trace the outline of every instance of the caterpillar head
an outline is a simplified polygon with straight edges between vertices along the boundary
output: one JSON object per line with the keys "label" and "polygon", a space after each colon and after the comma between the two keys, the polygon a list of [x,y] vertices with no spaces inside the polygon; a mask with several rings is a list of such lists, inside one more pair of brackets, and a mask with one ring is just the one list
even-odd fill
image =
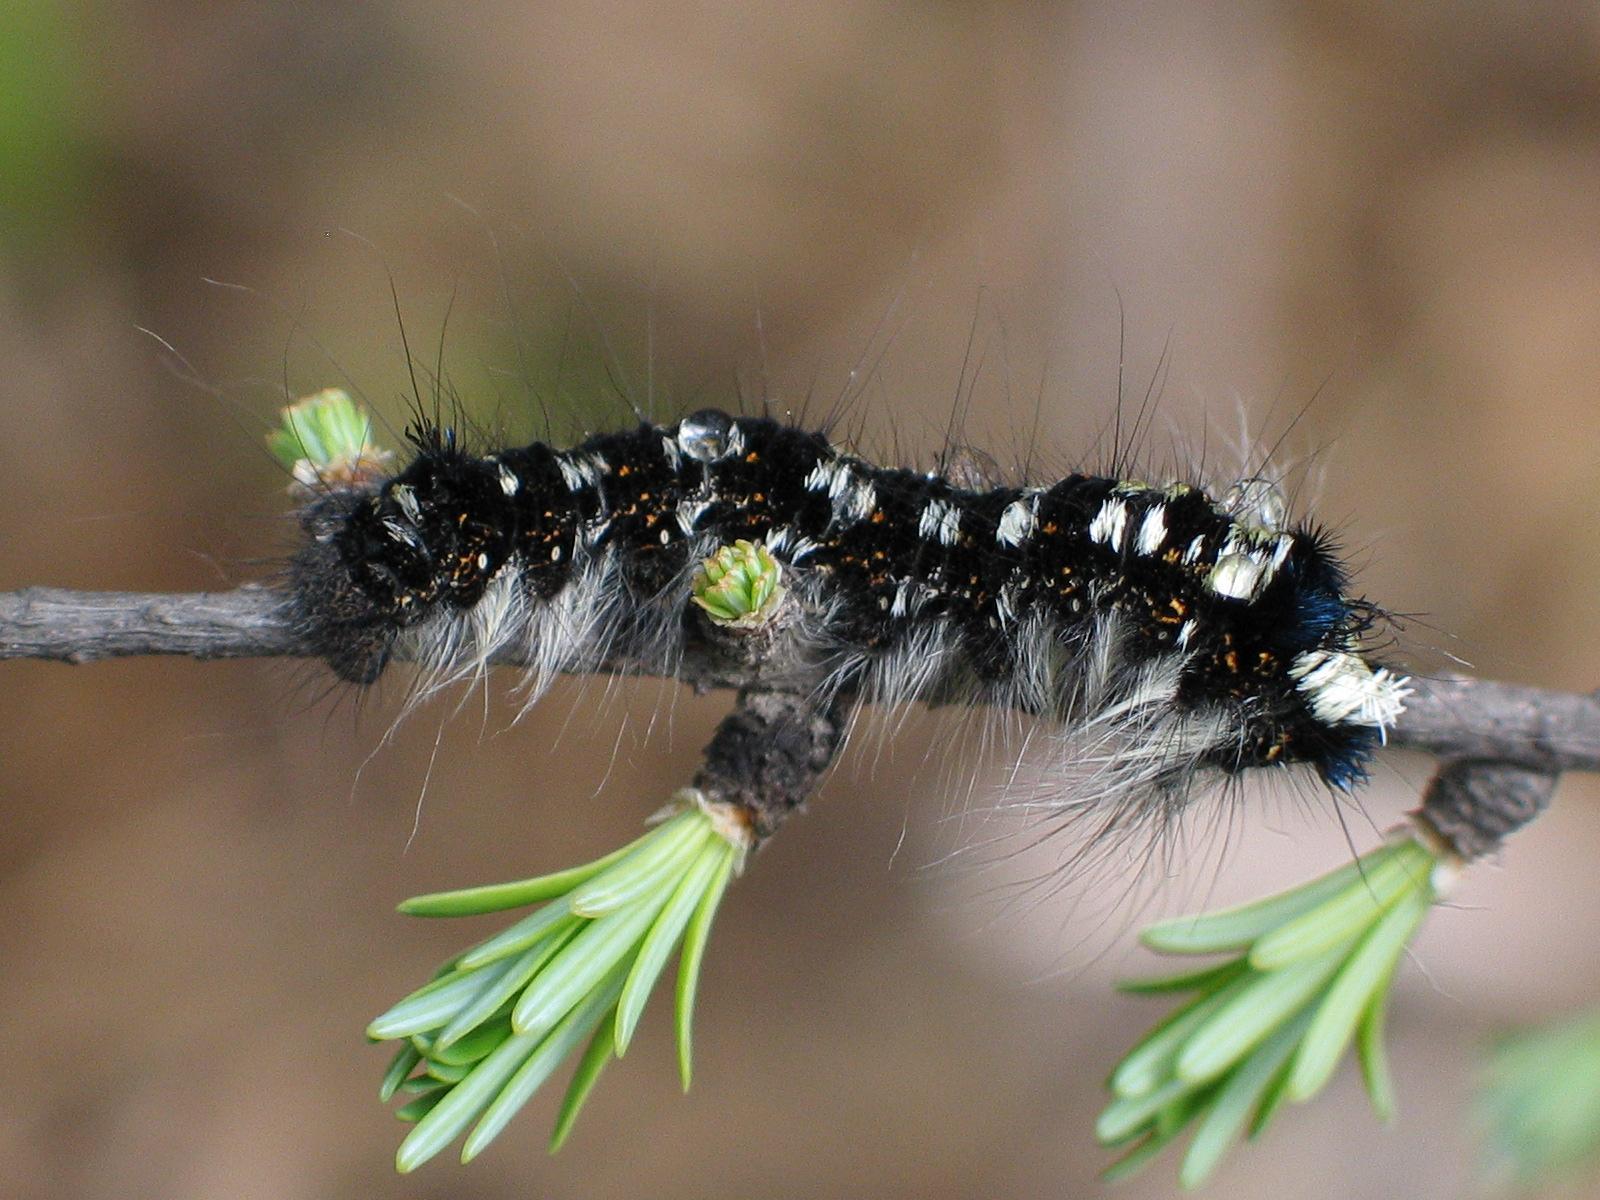
{"label": "caterpillar head", "polygon": [[369,527],[376,518],[375,495],[365,490],[328,491],[301,511],[301,523],[305,536],[289,565],[294,620],[305,640],[339,677],[362,686],[376,681],[388,663],[400,625],[391,616],[397,602],[394,587],[385,587],[384,566],[360,555],[360,545],[372,535]]}

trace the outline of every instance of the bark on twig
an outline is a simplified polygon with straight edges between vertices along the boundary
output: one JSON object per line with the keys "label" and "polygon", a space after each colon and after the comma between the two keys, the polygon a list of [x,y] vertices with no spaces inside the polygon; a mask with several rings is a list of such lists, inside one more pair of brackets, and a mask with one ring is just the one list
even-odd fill
{"label": "bark on twig", "polygon": [[169,594],[78,591],[37,587],[0,595],[0,659],[35,658],[81,663],[122,656],[177,655],[202,659],[293,655],[305,653],[283,612],[282,596],[266,588],[246,586],[230,592]]}
{"label": "bark on twig", "polygon": [[[1446,763],[1430,790],[1423,810],[1439,831],[1469,860],[1495,849],[1505,835],[1543,811],[1557,775],[1567,770],[1600,771],[1600,698],[1465,678],[1419,681],[1389,742],[1436,755]],[[280,594],[266,587],[246,586],[229,592],[182,594],[92,592],[39,588],[0,594],[0,659],[35,658],[77,663],[133,655],[178,655],[200,659],[308,655],[309,650],[289,622]],[[810,679],[771,645],[743,662],[723,644],[694,639],[670,672],[698,690],[724,688],[776,696],[809,694]],[[807,720],[788,712],[785,728],[834,731],[815,739],[813,749],[764,781],[761,795],[747,796],[753,816],[770,827],[806,799],[838,745],[836,713],[813,713]],[[605,670],[649,675],[667,673],[665,664],[617,660],[604,665]],[[714,740],[706,770],[717,771]],[[741,714],[761,709],[742,704]]]}
{"label": "bark on twig", "polygon": [[1548,806],[1559,777],[1500,762],[1465,759],[1444,763],[1428,786],[1419,815],[1466,862],[1496,851],[1507,836],[1536,818]]}
{"label": "bark on twig", "polygon": [[809,697],[783,692],[748,690],[741,693],[734,711],[723,720],[704,752],[705,761],[693,785],[716,800],[736,805],[745,812],[757,841],[764,841],[815,792],[841,746],[847,722],[842,701],[824,707],[816,706]]}

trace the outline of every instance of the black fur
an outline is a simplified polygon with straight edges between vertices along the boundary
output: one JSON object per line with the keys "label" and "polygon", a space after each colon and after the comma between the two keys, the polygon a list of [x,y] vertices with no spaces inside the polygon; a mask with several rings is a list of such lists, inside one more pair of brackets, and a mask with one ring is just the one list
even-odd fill
{"label": "black fur", "polygon": [[[1288,531],[1293,544],[1256,595],[1221,594],[1206,582],[1237,523],[1214,499],[1194,488],[1153,489],[1110,478],[1074,474],[1037,493],[1010,486],[971,491],[936,475],[876,466],[839,454],[821,435],[771,421],[707,411],[677,425],[598,435],[564,453],[540,443],[479,457],[461,451],[448,431],[419,432],[413,462],[372,493],[328,495],[303,515],[306,540],[290,572],[301,624],[332,668],[346,679],[369,684],[382,670],[401,631],[443,609],[470,609],[509,561],[532,603],[550,602],[596,555],[614,553],[627,594],[642,603],[682,579],[696,540],[763,539],[786,529],[790,544],[774,550],[816,576],[830,600],[830,637],[861,652],[860,663],[905,645],[919,627],[943,621],[955,629],[964,668],[978,681],[1002,681],[1019,668],[1011,632],[1019,621],[1042,615],[1066,642],[1089,637],[1092,627],[1117,629],[1119,655],[1132,667],[1180,651],[1186,655],[1175,704],[1188,710],[1228,710],[1237,735],[1207,752],[1206,764],[1231,772],[1274,762],[1309,762],[1329,784],[1345,788],[1361,779],[1381,729],[1318,719],[1290,670],[1298,655],[1321,649],[1346,651],[1359,645],[1371,608],[1346,596],[1346,577],[1327,539],[1311,527]],[[871,509],[841,519],[835,500],[817,481],[818,471],[848,471],[849,486],[870,490]],[[1007,509],[1020,500],[1033,504],[1029,534],[1009,541],[998,537]],[[1122,506],[1126,525],[1119,540],[1091,536],[1092,524],[1108,501]],[[1158,505],[1167,534],[1156,552],[1135,548],[1136,530]],[[924,524],[941,505],[955,516],[944,537]],[[691,423],[701,439],[678,438]],[[686,531],[678,514],[695,517]]]}

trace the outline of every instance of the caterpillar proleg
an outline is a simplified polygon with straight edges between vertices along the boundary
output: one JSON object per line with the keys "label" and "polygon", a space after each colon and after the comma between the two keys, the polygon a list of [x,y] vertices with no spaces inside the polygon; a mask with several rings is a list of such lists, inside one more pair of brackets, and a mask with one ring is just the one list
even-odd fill
{"label": "caterpillar proleg", "polygon": [[592,670],[616,655],[672,664],[685,639],[691,576],[703,558],[740,539],[761,545],[779,562],[804,616],[795,635],[824,695],[855,694],[867,703],[955,702],[1031,713],[1059,731],[1087,785],[1073,798],[1131,818],[1183,808],[1196,782],[1266,766],[1304,766],[1335,790],[1354,787],[1405,702],[1407,681],[1370,655],[1376,607],[1355,596],[1329,536],[1313,525],[1291,523],[1279,491],[1264,479],[1244,479],[1218,495],[1191,484],[1073,473],[1045,486],[965,486],[942,475],[878,465],[833,446],[824,435],[768,418],[704,409],[677,422],[599,434],[565,450],[541,442],[472,454],[447,427],[414,427],[412,461],[392,477],[328,490],[303,510],[304,541],[289,570],[295,617],[308,640],[344,679],[370,684],[398,652],[422,665],[423,689],[478,675],[495,656],[526,663],[531,700],[560,672]]}

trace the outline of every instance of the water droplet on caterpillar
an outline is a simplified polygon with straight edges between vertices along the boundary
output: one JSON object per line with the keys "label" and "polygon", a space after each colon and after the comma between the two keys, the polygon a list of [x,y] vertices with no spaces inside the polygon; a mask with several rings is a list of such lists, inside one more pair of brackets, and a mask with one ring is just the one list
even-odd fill
{"label": "water droplet on caterpillar", "polygon": [[1246,529],[1258,529],[1277,532],[1287,529],[1289,511],[1287,499],[1275,481],[1259,477],[1252,477],[1237,481],[1229,489],[1222,501],[1221,510]]}
{"label": "water droplet on caterpillar", "polygon": [[677,440],[684,454],[697,461],[712,462],[724,457],[728,450],[729,434],[733,423],[729,415],[717,409],[703,409],[684,418],[679,423]]}

